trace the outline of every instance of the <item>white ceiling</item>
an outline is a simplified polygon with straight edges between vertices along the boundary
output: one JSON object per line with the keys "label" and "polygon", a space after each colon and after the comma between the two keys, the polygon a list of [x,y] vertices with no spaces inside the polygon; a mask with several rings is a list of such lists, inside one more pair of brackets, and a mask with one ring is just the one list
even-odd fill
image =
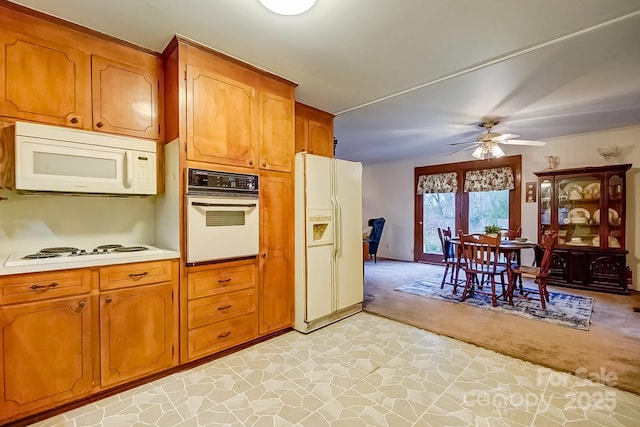
{"label": "white ceiling", "polygon": [[429,155],[441,155],[455,150],[448,143],[474,141],[484,131],[476,125],[484,118],[501,118],[494,131],[520,134],[522,139],[542,139],[640,124],[640,0],[319,0],[309,12],[295,17],[278,16],[264,9],[258,0],[16,0],[17,3],[161,52],[174,34],[180,34],[298,83],[297,100],[335,114],[335,135],[338,139],[337,157],[371,163]]}

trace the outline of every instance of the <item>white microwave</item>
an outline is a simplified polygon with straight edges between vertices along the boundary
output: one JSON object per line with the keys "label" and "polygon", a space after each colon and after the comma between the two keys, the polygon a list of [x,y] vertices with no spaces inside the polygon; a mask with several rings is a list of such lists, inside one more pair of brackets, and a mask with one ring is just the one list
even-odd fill
{"label": "white microwave", "polygon": [[132,195],[152,195],[157,193],[156,152],[156,142],[126,137],[32,123],[16,122],[15,129],[16,189],[21,192],[51,192]]}

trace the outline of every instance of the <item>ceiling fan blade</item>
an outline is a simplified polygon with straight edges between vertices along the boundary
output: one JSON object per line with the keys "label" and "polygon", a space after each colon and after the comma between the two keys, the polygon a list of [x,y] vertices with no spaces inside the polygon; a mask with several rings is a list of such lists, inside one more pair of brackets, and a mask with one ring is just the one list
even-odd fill
{"label": "ceiling fan blade", "polygon": [[521,135],[513,134],[501,134],[490,139],[495,142],[500,142],[517,138],[521,137],[519,136]]}
{"label": "ceiling fan blade", "polygon": [[450,143],[447,145],[455,145],[472,144],[480,144],[480,142],[478,141],[469,141],[467,142],[462,142]]}
{"label": "ceiling fan blade", "polygon": [[528,140],[504,140],[506,141],[501,141],[501,144],[510,145],[517,145],[536,146],[545,146],[546,142],[544,141]]}
{"label": "ceiling fan blade", "polygon": [[448,156],[464,151],[473,149],[477,147],[479,145],[473,145],[471,146],[462,148],[446,154],[446,156]]}

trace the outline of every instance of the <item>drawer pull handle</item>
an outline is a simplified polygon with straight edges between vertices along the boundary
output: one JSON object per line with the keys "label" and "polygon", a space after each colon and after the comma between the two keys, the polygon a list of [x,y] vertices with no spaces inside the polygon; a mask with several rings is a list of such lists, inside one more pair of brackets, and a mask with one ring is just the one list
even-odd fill
{"label": "drawer pull handle", "polygon": [[221,310],[226,310],[232,307],[230,306],[232,305],[228,304],[227,305],[219,307],[218,306],[218,310],[223,311]]}
{"label": "drawer pull handle", "polygon": [[218,335],[218,338],[224,338],[228,337],[231,333],[231,331],[227,331],[227,332]]}
{"label": "drawer pull handle", "polygon": [[112,297],[108,296],[110,297],[106,297],[105,302],[108,304],[112,302],[112,300],[113,302]]}
{"label": "drawer pull handle", "polygon": [[73,124],[77,124],[79,121],[77,117],[74,117],[70,119],[70,122]]}
{"label": "drawer pull handle", "polygon": [[58,284],[59,283],[53,282],[48,285],[35,285],[35,284],[29,287],[33,290],[44,289],[49,289],[54,288],[58,286]]}
{"label": "drawer pull handle", "polygon": [[99,128],[101,128],[105,125],[100,121],[96,123],[96,126]]}
{"label": "drawer pull handle", "polygon": [[136,280],[148,275],[149,273],[145,271],[146,272],[140,273],[135,273],[137,274],[132,273],[127,276],[131,278],[131,279]]}
{"label": "drawer pull handle", "polygon": [[86,307],[86,302],[84,301],[80,301],[78,305],[79,308],[84,309],[82,308]]}
{"label": "drawer pull handle", "polygon": [[218,283],[223,283],[230,282],[231,280],[231,278],[229,278],[225,279],[224,280],[222,279],[218,280]]}

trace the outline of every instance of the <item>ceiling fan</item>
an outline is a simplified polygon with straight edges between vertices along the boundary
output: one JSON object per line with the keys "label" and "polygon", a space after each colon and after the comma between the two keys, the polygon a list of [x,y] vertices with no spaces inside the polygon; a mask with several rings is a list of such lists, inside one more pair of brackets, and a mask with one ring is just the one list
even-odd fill
{"label": "ceiling fan", "polygon": [[515,139],[520,137],[516,134],[501,134],[490,131],[493,127],[500,123],[499,120],[486,120],[478,124],[479,127],[485,128],[487,132],[479,136],[477,141],[471,142],[452,143],[448,145],[459,145],[464,144],[469,146],[448,154],[453,154],[458,152],[475,148],[472,156],[478,159],[484,159],[491,156],[496,157],[501,157],[505,155],[504,151],[501,149],[500,144],[513,145],[544,146],[547,142],[541,141]]}

